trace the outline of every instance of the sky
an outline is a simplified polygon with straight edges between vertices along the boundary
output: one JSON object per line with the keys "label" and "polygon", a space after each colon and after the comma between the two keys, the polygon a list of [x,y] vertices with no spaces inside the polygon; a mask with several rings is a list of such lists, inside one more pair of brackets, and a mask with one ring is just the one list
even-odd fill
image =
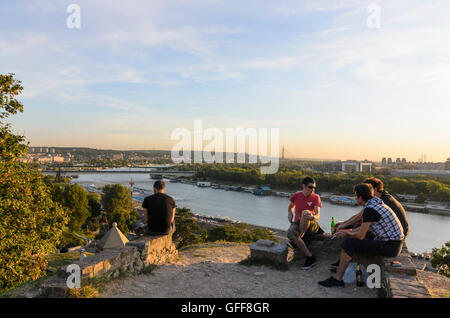
{"label": "sky", "polygon": [[[290,1],[286,0],[154,0],[150,1],[82,0],[13,0],[0,0],[0,74],[15,73],[15,77],[22,81],[24,112],[8,118],[15,132],[26,136],[31,146],[65,146],[128,150],[149,149],[171,150],[178,141],[170,139],[172,132],[179,127],[193,131],[194,120],[202,120],[204,128],[217,128],[225,133],[226,128],[279,128],[279,148],[284,146],[286,157],[381,161],[381,157],[404,158],[415,162],[426,152],[427,161],[441,162],[450,156],[450,1],[391,0],[387,1],[339,0]],[[76,4],[80,10],[79,28],[73,28],[75,11],[68,10],[70,4]]]}

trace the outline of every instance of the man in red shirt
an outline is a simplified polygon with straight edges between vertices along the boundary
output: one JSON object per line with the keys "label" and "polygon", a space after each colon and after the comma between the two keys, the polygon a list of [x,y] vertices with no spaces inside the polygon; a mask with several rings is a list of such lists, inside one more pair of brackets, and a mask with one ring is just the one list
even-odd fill
{"label": "man in red shirt", "polygon": [[[306,235],[319,233],[320,229],[318,222],[320,216],[321,202],[320,198],[317,194],[313,193],[316,187],[315,180],[310,177],[305,177],[302,182],[302,186],[303,190],[295,193],[290,199],[290,204],[288,208],[288,219],[291,224],[287,236],[291,240],[290,245],[294,245],[300,249],[306,256],[306,260],[304,266],[300,269],[308,269],[316,264],[316,259],[309,250],[302,238]],[[292,211],[295,207],[295,218]]]}

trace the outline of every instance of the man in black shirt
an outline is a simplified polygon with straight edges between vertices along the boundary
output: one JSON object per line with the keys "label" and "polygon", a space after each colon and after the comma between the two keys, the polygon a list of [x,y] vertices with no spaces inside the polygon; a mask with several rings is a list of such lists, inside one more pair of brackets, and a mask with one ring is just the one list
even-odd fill
{"label": "man in black shirt", "polygon": [[[410,231],[408,219],[405,211],[401,203],[396,200],[392,195],[385,191],[383,183],[380,179],[376,178],[366,178],[363,183],[371,184],[374,189],[374,195],[382,200],[384,204],[390,207],[400,221],[403,229],[405,238],[407,237]],[[363,210],[357,214],[344,222],[339,222],[336,226],[336,231],[338,231],[346,228],[359,226],[361,224],[363,215]]]}
{"label": "man in black shirt", "polygon": [[175,232],[175,222],[174,222],[176,206],[174,199],[166,194],[165,193],[165,185],[164,181],[159,180],[154,183],[153,192],[155,193],[145,198],[142,205],[144,212],[144,220],[148,225],[148,230],[150,235],[166,235]]}

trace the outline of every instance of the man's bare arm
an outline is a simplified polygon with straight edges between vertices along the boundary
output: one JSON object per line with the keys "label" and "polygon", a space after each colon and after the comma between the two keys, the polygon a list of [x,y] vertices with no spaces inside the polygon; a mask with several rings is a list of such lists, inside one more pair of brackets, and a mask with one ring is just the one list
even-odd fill
{"label": "man's bare arm", "polygon": [[349,226],[353,226],[358,224],[361,223],[362,219],[363,209],[361,211],[353,216],[347,220],[343,222],[338,224],[336,230],[339,230],[344,229]]}
{"label": "man's bare arm", "polygon": [[292,212],[295,207],[295,206],[292,202],[289,204],[288,211],[288,220],[291,224],[292,222],[293,216],[293,212]]}
{"label": "man's bare arm", "polygon": [[357,239],[361,240],[365,239],[367,233],[370,227],[371,222],[365,222],[355,231],[348,231],[342,230],[336,233],[333,237],[334,238],[343,238],[347,236],[356,238]]}
{"label": "man's bare arm", "polygon": [[315,215],[313,216],[313,220],[317,222],[320,218],[320,212],[321,208],[317,206],[315,206]]}
{"label": "man's bare arm", "polygon": [[173,208],[172,216],[171,223],[173,223],[175,218],[176,208]]}

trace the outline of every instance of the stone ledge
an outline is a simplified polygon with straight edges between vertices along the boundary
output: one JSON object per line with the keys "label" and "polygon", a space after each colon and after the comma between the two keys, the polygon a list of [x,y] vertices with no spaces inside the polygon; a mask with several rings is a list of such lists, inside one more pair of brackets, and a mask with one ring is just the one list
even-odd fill
{"label": "stone ledge", "polygon": [[[413,276],[417,276],[417,271],[416,267],[412,261],[412,259],[405,243],[399,256],[395,257],[388,257],[384,258],[384,268],[387,272]],[[401,263],[403,265],[400,267],[395,267],[391,266],[391,262],[394,262],[392,261],[397,261]]]}
{"label": "stone ledge", "polygon": [[[90,279],[100,277],[111,278],[115,278],[119,276],[120,272],[139,273],[146,267],[151,264],[160,265],[172,260],[177,256],[178,252],[173,243],[171,234],[163,236],[144,236],[136,240],[127,243],[124,248],[116,249],[105,249],[93,255],[82,260],[77,260],[72,263],[78,265],[81,271],[81,285],[86,284]],[[58,269],[56,276],[43,285],[43,294],[58,297],[63,297],[67,294],[69,289],[66,285],[66,280],[71,274],[66,272],[68,265]]]}
{"label": "stone ledge", "polygon": [[387,273],[387,278],[389,286],[390,292],[390,296],[393,298],[430,298],[431,296],[427,288],[416,279],[418,278],[408,275],[402,275],[394,273]]}

